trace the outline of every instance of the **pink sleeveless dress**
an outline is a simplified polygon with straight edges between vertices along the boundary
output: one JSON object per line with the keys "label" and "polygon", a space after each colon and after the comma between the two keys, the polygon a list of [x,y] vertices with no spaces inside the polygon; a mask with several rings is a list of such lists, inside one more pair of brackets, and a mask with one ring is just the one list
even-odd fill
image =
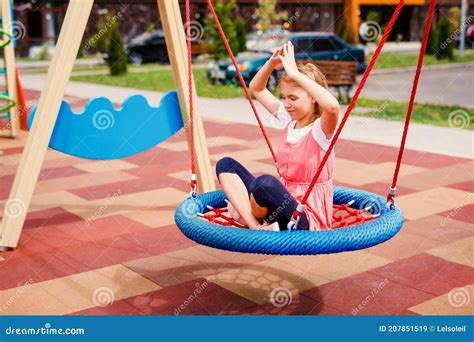
{"label": "pink sleeveless dress", "polygon": [[[281,181],[293,197],[299,202],[301,201],[326,152],[317,142],[310,131],[295,143],[288,142],[287,138],[289,126],[295,124],[292,120],[285,128],[280,137],[279,145],[277,153],[277,160],[281,177]],[[324,230],[331,229],[331,225],[333,212],[333,189],[332,178],[335,159],[334,149],[330,155],[315,186],[308,198],[305,213],[309,223],[309,230]]]}

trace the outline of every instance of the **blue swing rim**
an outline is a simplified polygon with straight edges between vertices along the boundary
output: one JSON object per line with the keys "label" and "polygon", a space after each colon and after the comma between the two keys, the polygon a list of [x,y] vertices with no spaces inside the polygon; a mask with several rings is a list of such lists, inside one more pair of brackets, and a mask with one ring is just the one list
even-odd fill
{"label": "blue swing rim", "polygon": [[224,192],[220,190],[202,194],[188,198],[179,205],[174,216],[176,224],[186,237],[202,245],[224,250],[235,252],[277,255],[308,255],[327,254],[358,250],[368,248],[384,242],[396,235],[403,225],[405,219],[400,209],[396,206],[392,209],[386,208],[386,198],[366,191],[346,187],[334,186],[334,204],[345,204],[352,200],[355,202],[350,207],[362,209],[371,204],[375,213],[381,213],[378,218],[359,225],[331,230],[313,231],[282,231],[278,232],[243,229],[215,224],[199,218],[198,213],[205,213],[209,211],[207,205],[216,208],[226,207]]}

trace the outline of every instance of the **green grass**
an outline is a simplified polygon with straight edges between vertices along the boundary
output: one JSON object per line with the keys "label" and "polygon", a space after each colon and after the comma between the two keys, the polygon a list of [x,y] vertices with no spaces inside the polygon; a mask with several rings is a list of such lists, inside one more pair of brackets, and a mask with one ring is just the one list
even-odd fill
{"label": "green grass", "polygon": [[[376,69],[396,68],[403,67],[408,67],[417,66],[418,54],[412,54],[390,53],[386,53],[382,53],[380,54],[374,67]],[[463,60],[460,59],[459,54],[459,50],[454,50],[454,60],[442,59],[444,60],[438,60],[435,56],[431,55],[425,55],[423,65],[437,65],[441,64],[462,63],[474,62],[474,50],[465,50],[465,55]],[[367,61],[369,61],[372,55],[369,55]]]}
{"label": "green grass", "polygon": [[[86,82],[148,90],[163,92],[175,89],[175,85],[173,79],[172,74],[170,69],[161,69],[156,71],[136,72],[130,72],[125,75],[112,77],[108,75],[91,75],[73,76],[71,80]],[[415,104],[412,116],[412,122],[449,127],[450,123],[449,117],[451,113],[459,110],[464,112],[456,112],[461,117],[470,124],[465,128],[472,130],[474,129],[474,109],[462,108],[463,107],[432,104]],[[403,102],[380,100],[375,100],[360,98],[354,111],[354,115],[401,121],[404,121],[407,109],[407,102]],[[212,84],[207,80],[206,73],[206,68],[194,68],[194,77],[198,96],[223,99],[226,98],[244,97],[243,89],[239,86],[233,85],[216,85]],[[404,65],[399,59],[396,66],[408,66],[410,61],[416,63],[416,57],[409,55],[399,55],[404,61]],[[369,108],[374,109],[371,111],[358,111],[356,107],[363,108]],[[153,68],[155,65],[147,65],[136,68]],[[391,59],[384,54],[385,61],[389,60],[394,63],[395,59]],[[474,60],[474,54],[470,50],[469,56]]]}
{"label": "green grass", "polygon": [[[176,88],[173,78],[171,70],[160,70],[149,72],[128,73],[125,75],[112,77],[108,75],[93,75],[73,76],[70,80],[77,81],[95,83],[124,87],[128,87],[163,92],[171,90]],[[245,96],[243,90],[240,86],[232,85],[216,85],[212,84],[207,80],[205,68],[196,68],[193,73],[198,96],[214,98],[232,98]]]}
{"label": "green grass", "polygon": [[[456,106],[441,105],[433,104],[415,104],[413,110],[411,122],[449,127],[451,121],[451,126],[459,127],[464,122],[470,123],[467,126],[463,124],[463,128],[474,130],[474,109],[465,108]],[[400,121],[405,121],[408,104],[407,102],[403,102],[383,100],[375,100],[363,98],[359,98],[357,102],[358,107],[369,108],[373,108],[373,111],[358,111],[356,106],[352,114],[361,116]]]}

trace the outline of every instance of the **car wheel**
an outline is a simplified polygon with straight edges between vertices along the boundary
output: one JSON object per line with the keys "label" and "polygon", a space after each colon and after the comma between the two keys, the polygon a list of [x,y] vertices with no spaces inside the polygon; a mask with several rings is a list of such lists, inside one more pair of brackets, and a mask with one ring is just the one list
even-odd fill
{"label": "car wheel", "polygon": [[267,88],[271,91],[277,90],[276,89],[278,85],[278,78],[275,73],[272,73],[269,78],[267,84]]}
{"label": "car wheel", "polygon": [[131,53],[129,57],[131,64],[138,65],[144,64],[143,63],[143,56],[137,53]]}

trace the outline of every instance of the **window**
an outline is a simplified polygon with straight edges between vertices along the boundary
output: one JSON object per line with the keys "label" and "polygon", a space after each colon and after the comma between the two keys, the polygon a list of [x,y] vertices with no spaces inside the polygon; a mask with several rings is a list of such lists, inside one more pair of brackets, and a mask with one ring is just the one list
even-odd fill
{"label": "window", "polygon": [[319,52],[330,51],[335,50],[334,46],[328,38],[316,38],[313,42],[313,49],[311,49],[315,52]]}
{"label": "window", "polygon": [[333,39],[332,37],[331,41],[334,46],[335,46],[336,50],[340,50],[344,49],[344,46],[341,42],[336,39]]}
{"label": "window", "polygon": [[43,23],[43,19],[41,11],[37,10],[35,11],[29,11],[27,15],[28,31],[30,39],[31,38],[41,38],[43,33],[42,31]]}
{"label": "window", "polygon": [[309,53],[313,51],[312,42],[313,44],[313,39],[307,38],[302,38],[292,42],[295,44],[295,52],[298,53]]}

